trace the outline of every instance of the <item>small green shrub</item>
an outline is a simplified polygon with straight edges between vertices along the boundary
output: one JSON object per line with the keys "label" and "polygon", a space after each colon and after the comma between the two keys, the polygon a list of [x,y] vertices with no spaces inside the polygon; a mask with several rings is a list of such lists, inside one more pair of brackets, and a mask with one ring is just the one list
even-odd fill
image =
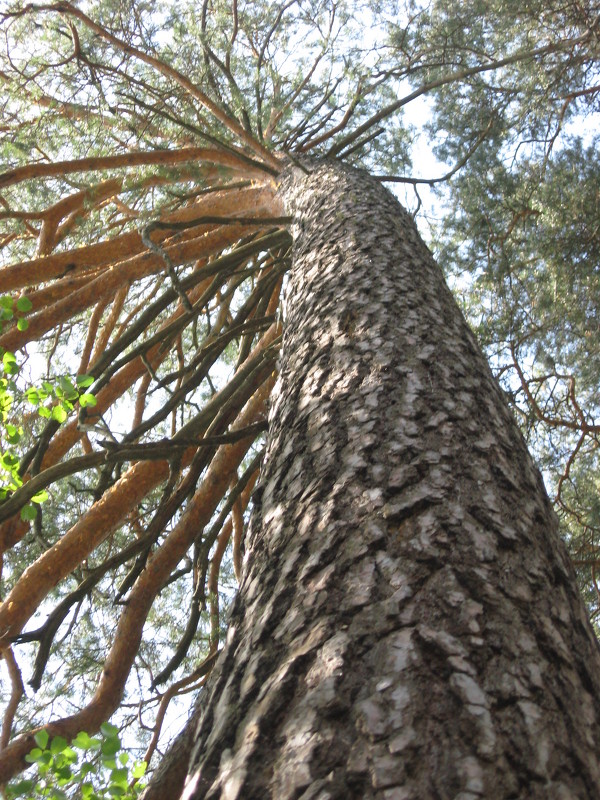
{"label": "small green shrub", "polygon": [[70,745],[63,737],[57,736],[50,740],[46,732],[42,731],[35,735],[36,746],[25,759],[37,769],[37,775],[8,784],[6,790],[7,798],[26,800],[109,800],[116,798],[123,800],[136,800],[145,785],[140,780],[145,774],[146,762],[131,762],[128,753],[123,751],[117,728],[109,723],[103,723],[99,736],[91,737],[86,732],[80,732]]}

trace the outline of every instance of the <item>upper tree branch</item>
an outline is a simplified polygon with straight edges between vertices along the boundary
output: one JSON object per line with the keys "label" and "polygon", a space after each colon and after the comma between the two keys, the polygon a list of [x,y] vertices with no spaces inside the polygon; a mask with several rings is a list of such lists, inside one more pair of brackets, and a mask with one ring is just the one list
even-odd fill
{"label": "upper tree branch", "polygon": [[[206,148],[190,147],[172,150],[136,151],[117,155],[60,161],[51,163],[44,162],[27,164],[0,174],[0,187],[5,187],[33,178],[60,176],[80,172],[85,172],[155,164],[176,164],[188,161],[201,161],[237,169],[247,170],[249,165],[233,153]],[[257,162],[253,162],[258,170],[262,167]]]}
{"label": "upper tree branch", "polygon": [[326,154],[331,157],[337,155],[348,147],[353,142],[374,126],[417,98],[435,89],[448,84],[462,81],[474,75],[495,70],[507,66],[571,48],[588,41],[592,34],[588,31],[579,37],[537,48],[516,53],[503,59],[493,60],[486,64],[466,69],[454,71],[442,77],[428,82],[404,97],[386,106],[369,118],[366,122],[334,144]]}
{"label": "upper tree branch", "polygon": [[68,2],[59,2],[54,4],[28,4],[19,14],[31,12],[55,12],[61,14],[66,14],[79,20],[88,28],[122,52],[132,55],[155,69],[161,74],[173,80],[198,101],[241,142],[262,159],[269,168],[277,173],[281,165],[271,152],[253,138],[237,121],[233,119],[217,105],[214,101],[187,78],[178,71],[155,57],[141,51],[110,33],[104,28],[89,17],[85,13]]}

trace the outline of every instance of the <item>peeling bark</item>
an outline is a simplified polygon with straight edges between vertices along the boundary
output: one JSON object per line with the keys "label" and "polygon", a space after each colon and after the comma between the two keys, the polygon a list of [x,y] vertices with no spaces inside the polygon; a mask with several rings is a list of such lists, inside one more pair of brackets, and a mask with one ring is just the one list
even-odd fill
{"label": "peeling bark", "polygon": [[295,221],[294,263],[287,291],[286,326],[279,379],[272,404],[267,454],[247,540],[243,580],[232,610],[227,644],[200,699],[201,710],[183,799],[376,798],[386,800],[533,798],[595,800],[600,796],[600,657],[544,485],[486,362],[411,219],[388,192],[365,174],[330,163],[307,162],[311,175],[291,168],[282,180],[281,194]]}

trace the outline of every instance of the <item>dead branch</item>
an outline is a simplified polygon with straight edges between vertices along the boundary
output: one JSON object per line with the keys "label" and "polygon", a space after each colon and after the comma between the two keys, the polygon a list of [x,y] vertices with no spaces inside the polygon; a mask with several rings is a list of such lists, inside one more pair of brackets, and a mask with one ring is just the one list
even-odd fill
{"label": "dead branch", "polygon": [[[146,618],[157,592],[192,543],[198,531],[206,525],[252,441],[249,439],[220,447],[200,486],[177,524],[147,564],[146,568],[137,580],[119,620],[113,643],[108,653],[97,689],[89,704],[77,713],[16,737],[0,755],[0,784],[5,783],[24,767],[24,756],[34,747],[34,734],[45,729],[51,737],[60,735],[70,741],[81,729],[94,734],[103,721],[109,718],[120,702],[124,685],[137,652]],[[274,381],[273,376],[256,391],[239,418],[239,425],[245,427],[265,415],[266,402]],[[9,609],[15,605],[7,600]]]}
{"label": "dead branch", "polygon": [[8,647],[2,654],[8,670],[11,687],[10,697],[5,709],[0,736],[0,752],[6,748],[10,739],[15,714],[19,703],[24,693],[24,687],[20,670],[15,658],[12,647]]}

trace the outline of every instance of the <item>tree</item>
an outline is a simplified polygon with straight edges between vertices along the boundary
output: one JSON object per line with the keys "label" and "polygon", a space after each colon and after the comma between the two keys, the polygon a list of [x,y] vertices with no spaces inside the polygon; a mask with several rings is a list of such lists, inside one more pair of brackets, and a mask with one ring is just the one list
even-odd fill
{"label": "tree", "polygon": [[[573,51],[570,56],[515,63],[502,72],[476,73],[466,82],[445,84],[435,95],[430,134],[442,160],[459,160],[469,140],[478,146],[461,170],[438,190],[454,213],[446,215],[436,232],[440,262],[459,279],[465,312],[492,361],[552,493],[593,619],[598,612],[597,561],[598,522],[597,495],[598,339],[596,334],[598,231],[593,221],[598,216],[596,139],[599,83],[589,79],[598,55],[596,42],[585,59]],[[485,14],[475,14],[475,3],[431,3],[406,38],[416,41],[429,62],[427,77],[432,80],[445,74],[449,66],[468,69],[510,42],[515,50],[527,47],[527,42],[542,39],[557,26],[573,32],[582,24],[595,28],[598,4],[510,3],[485,3]]]}
{"label": "tree", "polygon": [[[587,620],[545,490],[503,398],[439,271],[409,218],[379,184],[364,175],[317,162],[284,183],[283,197],[295,220],[296,232],[279,379],[271,415],[260,502],[251,516],[246,567],[232,616],[227,644],[201,700],[186,798],[225,797],[595,797],[600,783],[597,749],[600,717],[600,665],[597,642]],[[145,797],[165,797],[165,784],[160,784]]]}
{"label": "tree", "polygon": [[[70,739],[83,729],[91,733],[118,708],[135,701],[143,714],[160,702],[148,754],[160,735],[160,720],[172,695],[201,686],[215,661],[220,636],[219,571],[231,538],[231,562],[239,576],[243,549],[243,525],[262,455],[266,404],[274,376],[282,320],[292,349],[283,352],[279,401],[272,406],[299,419],[310,413],[307,442],[325,467],[333,454],[322,410],[330,396],[331,426],[344,431],[350,418],[342,405],[356,400],[343,383],[328,391],[327,374],[337,375],[336,346],[323,324],[328,300],[315,284],[300,328],[294,315],[305,313],[291,292],[289,306],[278,312],[283,275],[290,267],[290,222],[295,230],[296,265],[313,252],[330,273],[333,265],[314,249],[320,245],[346,263],[346,235],[377,262],[371,241],[385,240],[372,215],[392,220],[403,247],[428,275],[436,275],[400,210],[354,173],[320,166],[303,155],[310,150],[337,160],[357,161],[386,173],[385,178],[419,182],[408,176],[407,130],[400,128],[399,110],[413,98],[523,63],[583,63],[591,58],[595,32],[579,20],[565,35],[487,56],[441,74],[397,29],[388,50],[363,45],[358,35],[367,14],[383,29],[389,9],[296,2],[283,6],[206,4],[157,9],[153,16],[101,2],[91,16],[67,2],[16,9],[6,14],[7,70],[3,74],[11,165],[0,178],[12,264],[3,270],[5,419],[8,445],[3,461],[10,481],[0,510],[9,592],[0,611],[6,664],[11,666],[13,696],[5,716],[6,743],[16,713],[23,731],[0,754],[0,779],[5,780],[20,767],[36,729],[27,730],[49,701],[55,720],[41,719],[44,730]],[[426,362],[441,348],[444,391],[423,400],[423,417],[396,416],[397,388],[381,406],[407,424],[398,459],[415,447],[415,463],[387,460],[380,486],[367,484],[375,432],[380,435],[384,416],[360,440],[347,438],[340,471],[318,477],[302,473],[302,451],[276,433],[284,422],[275,415],[249,545],[237,620],[250,592],[257,603],[229,633],[234,643],[244,625],[259,624],[260,599],[295,562],[271,562],[259,549],[263,524],[276,524],[276,490],[315,492],[303,530],[322,526],[324,553],[316,536],[303,576],[313,582],[320,576],[330,603],[352,591],[349,616],[371,621],[371,639],[362,643],[376,660],[398,620],[370,619],[370,592],[395,578],[399,561],[409,583],[439,576],[441,593],[457,573],[473,579],[451,589],[450,604],[464,591],[466,617],[446,608],[429,585],[417,597],[432,624],[398,631],[405,647],[446,666],[431,684],[447,722],[458,710],[465,747],[478,730],[489,738],[488,713],[501,715],[497,749],[478,751],[479,760],[521,749],[519,768],[497,767],[509,792],[528,781],[559,793],[569,771],[581,773],[569,790],[589,793],[598,785],[590,745],[577,731],[582,722],[594,731],[596,647],[554,532],[547,502],[499,395],[437,275],[429,286],[412,287],[404,302],[414,303],[397,323],[428,318],[412,289],[424,292],[432,309],[442,303],[449,327],[461,334],[451,343],[440,341],[437,316],[423,340],[408,333],[401,358],[388,358],[366,291],[356,298],[351,277],[333,323],[354,355],[379,349],[376,377],[390,388],[397,361],[407,387],[404,402],[421,401],[419,393],[437,367]],[[547,716],[536,716],[541,689],[534,669],[527,679],[492,681],[503,649],[518,655],[506,616],[517,606],[524,621],[530,590],[557,625],[533,616],[539,650],[561,655],[562,671],[550,664]],[[332,479],[357,498],[343,505],[351,516],[364,502],[386,523],[368,526],[367,546],[349,539],[346,563],[326,522],[335,505],[314,522]],[[33,684],[39,690],[45,668],[62,659],[68,678],[64,701],[46,693],[28,715],[21,704],[18,666],[11,646],[38,642]],[[205,727],[215,720],[226,727],[227,694],[201,692],[203,714],[191,779],[214,780],[215,751],[202,749]],[[298,369],[318,390],[306,408],[288,402],[286,392],[294,391],[286,359],[322,356],[302,347],[308,335],[319,337],[324,360]],[[386,557],[381,526],[393,531],[434,526],[441,551],[424,559],[394,543]],[[547,742],[535,725],[569,731],[570,751],[558,744],[553,768],[539,746],[534,757],[526,741],[506,732],[524,720],[533,739]],[[510,600],[490,602],[481,567],[497,541],[501,562],[515,568],[502,590]],[[353,702],[366,661],[320,715],[324,744],[328,722],[338,715],[354,723]],[[344,659],[343,601],[301,658],[302,671],[336,625],[333,660]],[[283,626],[291,636],[313,606],[285,593],[265,630],[288,608]],[[476,759],[436,774],[450,785],[469,776],[471,792],[490,781]],[[444,402],[456,405],[443,411],[471,449],[456,461],[438,445],[449,432],[436,412]],[[466,165],[493,132],[489,124],[467,136],[452,173]],[[375,791],[393,791],[380,744],[373,742]],[[238,680],[241,667],[226,650],[210,686]],[[465,405],[481,399],[491,418],[462,416],[454,381],[465,385]],[[352,754],[352,791],[367,791],[370,778],[361,753]],[[332,222],[317,231],[302,197],[315,197]],[[279,486],[268,474],[283,459],[298,471]],[[441,565],[454,529],[464,526],[465,545]],[[327,753],[345,746],[343,738],[314,751],[325,781]],[[464,479],[473,498],[465,510],[450,489]],[[515,544],[533,537],[529,575]],[[364,706],[367,740],[377,724],[377,704]],[[280,54],[301,39],[303,52],[290,67]],[[355,186],[323,196],[322,177]],[[480,603],[497,623],[478,637]],[[303,194],[304,170],[320,181],[321,192]],[[412,596],[390,600],[399,617],[413,607]],[[507,527],[498,496],[523,519]],[[482,661],[458,646],[467,628]],[[28,359],[48,358],[41,383],[38,359],[27,384]],[[23,629],[38,610],[51,611],[41,626]],[[374,420],[357,410],[356,435]],[[243,776],[249,749],[232,755]],[[513,466],[499,440],[523,455]],[[244,688],[264,677],[251,665]],[[164,761],[168,784],[174,787],[176,769]],[[493,670],[482,689],[472,675]],[[487,459],[493,449],[500,474],[492,474]],[[33,52],[24,36],[39,25]],[[300,767],[292,776],[298,789],[306,779]],[[291,651],[278,644],[283,669]],[[378,394],[364,390],[368,410]],[[165,693],[156,689],[180,671]]]}

